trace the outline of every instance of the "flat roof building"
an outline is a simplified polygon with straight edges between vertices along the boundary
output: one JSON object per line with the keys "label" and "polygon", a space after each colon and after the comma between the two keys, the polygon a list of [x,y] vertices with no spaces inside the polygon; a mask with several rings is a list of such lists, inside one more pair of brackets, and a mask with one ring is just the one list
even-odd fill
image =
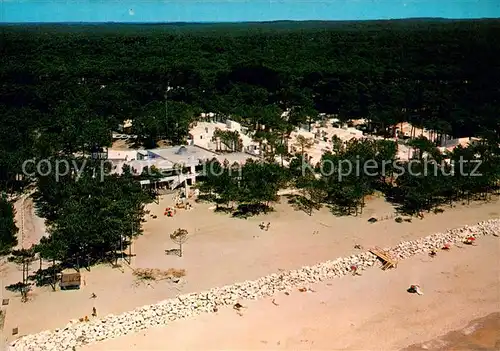
{"label": "flat roof building", "polygon": [[205,162],[214,158],[219,155],[214,152],[210,151],[196,145],[185,145],[181,146],[177,146],[165,148],[159,148],[147,150],[149,159],[161,159],[169,161],[173,164],[196,165]]}
{"label": "flat roof building", "polygon": [[[154,167],[166,176],[155,182],[168,184],[168,187],[172,189],[180,185],[193,184],[199,174],[196,167],[215,158],[222,163],[226,160],[231,164],[237,163],[242,165],[249,159],[258,160],[258,158],[244,152],[240,152],[224,154],[219,154],[195,145],[185,145],[145,150],[108,150],[108,160],[113,163],[114,168],[112,173],[122,174],[124,165],[130,166],[135,175],[140,175],[146,167]],[[141,180],[141,185],[150,184],[150,180]],[[179,168],[183,169],[182,175],[178,172]]]}

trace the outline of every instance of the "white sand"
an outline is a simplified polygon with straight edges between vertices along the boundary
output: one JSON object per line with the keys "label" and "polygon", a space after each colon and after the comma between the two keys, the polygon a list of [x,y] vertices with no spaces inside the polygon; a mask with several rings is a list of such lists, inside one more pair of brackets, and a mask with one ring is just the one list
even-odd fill
{"label": "white sand", "polygon": [[[84,347],[85,351],[134,350],[275,350],[280,349],[298,350],[390,350],[402,348],[410,344],[439,336],[451,330],[463,327],[472,319],[484,316],[500,309],[499,279],[500,275],[500,239],[492,237],[480,238],[476,247],[456,248],[449,252],[440,252],[436,258],[421,256],[400,262],[397,269],[384,272],[374,267],[359,277],[349,276],[313,286],[314,292],[307,293],[295,292],[288,296],[281,294],[274,299],[277,306],[269,299],[244,303],[246,308],[240,317],[232,308],[226,308],[215,314],[200,315],[192,319],[175,321],[169,326],[151,329],[138,333]],[[405,290],[413,283],[420,283],[425,295],[408,294]]]}
{"label": "white sand", "polygon": [[33,198],[28,195],[23,195],[14,204],[16,225],[19,227],[18,240],[18,244],[16,248],[28,248],[39,242],[40,238],[45,235],[45,229],[44,219],[36,216]]}
{"label": "white sand", "polygon": [[[500,207],[498,202],[457,207],[453,209],[445,208],[445,213],[438,215],[429,214],[423,221],[414,219],[412,223],[396,223],[392,220],[371,224],[366,221],[372,215],[385,215],[393,212],[392,206],[379,199],[371,200],[361,217],[335,217],[324,209],[310,217],[302,212],[293,211],[287,203],[276,205],[276,212],[245,220],[229,218],[229,215],[212,213],[208,204],[195,204],[195,209],[191,211],[178,210],[174,218],[163,217],[164,208],[172,205],[172,199],[166,196],[160,203],[149,206],[152,212],[158,215],[157,219],[148,218],[144,226],[144,235],[135,241],[132,249],[135,256],[130,267],[124,263],[122,269],[113,269],[108,265],[101,265],[88,272],[83,269],[84,283],[81,290],[51,292],[49,288],[36,288],[30,295],[30,301],[22,305],[20,298],[2,289],[3,297],[10,297],[5,324],[6,332],[17,326],[21,335],[63,326],[71,320],[92,314],[92,307],[96,307],[99,315],[122,312],[172,297],[180,293],[199,291],[213,287],[255,278],[284,269],[292,269],[352,254],[357,251],[352,246],[359,244],[365,247],[376,246],[392,246],[398,243],[466,224],[473,224],[486,219],[499,217]],[[176,285],[165,282],[159,282],[150,286],[136,284],[131,268],[186,268],[187,275],[184,283]],[[190,237],[185,245],[184,257],[166,256],[163,250],[175,247],[168,235],[178,227],[189,229]],[[11,265],[2,275],[2,286],[15,283],[21,279],[21,272]],[[259,229],[258,224],[263,221],[272,223],[267,233]],[[33,271],[39,267],[36,261],[31,267]],[[89,299],[92,293],[97,295],[97,299]]]}

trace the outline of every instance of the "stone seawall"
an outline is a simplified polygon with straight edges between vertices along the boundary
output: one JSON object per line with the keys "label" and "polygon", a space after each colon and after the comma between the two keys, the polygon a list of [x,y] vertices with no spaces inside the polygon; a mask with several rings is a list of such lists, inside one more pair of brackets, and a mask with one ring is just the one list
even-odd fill
{"label": "stone seawall", "polygon": [[[151,305],[140,307],[134,310],[117,315],[109,315],[101,319],[92,320],[88,322],[71,322],[63,328],[25,336],[11,343],[10,351],[60,351],[71,350],[75,347],[104,340],[139,331],[147,328],[166,325],[171,321],[209,312],[214,312],[222,306],[230,306],[242,301],[257,299],[292,290],[298,288],[303,288],[317,282],[343,276],[352,273],[352,267],[356,266],[357,272],[379,264],[376,256],[369,252],[363,252],[358,254],[325,262],[312,266],[306,266],[296,270],[285,271],[269,275],[253,281],[247,281],[208,290],[203,292],[186,294]],[[500,219],[496,219],[479,223],[479,224],[450,230],[444,233],[433,234],[413,241],[403,242],[392,248],[385,248],[394,257],[400,260],[422,253],[427,253],[434,249],[440,249],[447,243],[453,244],[463,242],[466,238],[471,236],[476,237],[500,233]]]}

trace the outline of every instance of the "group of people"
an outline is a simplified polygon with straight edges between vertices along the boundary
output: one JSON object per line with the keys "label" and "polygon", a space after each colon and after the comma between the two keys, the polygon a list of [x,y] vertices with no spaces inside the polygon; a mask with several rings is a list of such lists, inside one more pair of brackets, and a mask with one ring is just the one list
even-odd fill
{"label": "group of people", "polygon": [[259,225],[260,229],[263,230],[268,231],[270,227],[270,222],[267,223],[267,225],[263,222],[262,221]]}

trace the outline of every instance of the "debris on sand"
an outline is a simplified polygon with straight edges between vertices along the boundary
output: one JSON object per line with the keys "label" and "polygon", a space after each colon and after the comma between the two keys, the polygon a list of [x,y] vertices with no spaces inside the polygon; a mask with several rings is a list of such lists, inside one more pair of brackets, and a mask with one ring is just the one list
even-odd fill
{"label": "debris on sand", "polygon": [[239,303],[237,303],[233,305],[233,308],[236,310],[241,310],[239,309],[244,308],[244,306]]}
{"label": "debris on sand", "polygon": [[470,236],[466,238],[464,242],[464,244],[471,245],[473,245],[475,241],[475,237],[471,236]]}
{"label": "debris on sand", "polygon": [[151,280],[155,281],[167,279],[178,278],[185,277],[186,273],[185,269],[177,269],[171,268],[167,270],[144,268],[137,268],[139,269],[134,269],[133,274],[137,279],[142,280]]}
{"label": "debris on sand", "polygon": [[419,295],[423,295],[423,293],[419,285],[411,285],[409,289],[406,290],[410,293],[415,293]]}

